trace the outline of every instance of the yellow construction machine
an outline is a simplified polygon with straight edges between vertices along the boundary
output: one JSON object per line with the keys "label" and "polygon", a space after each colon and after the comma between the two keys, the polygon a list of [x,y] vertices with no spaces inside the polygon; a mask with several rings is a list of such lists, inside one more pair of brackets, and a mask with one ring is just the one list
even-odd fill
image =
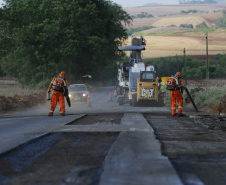
{"label": "yellow construction machine", "polygon": [[158,83],[158,79],[156,75],[156,72],[152,70],[153,71],[141,71],[140,74],[140,78],[137,78],[137,91],[134,93],[132,93],[132,105],[135,106],[143,106],[158,107],[163,106],[163,101],[160,94],[159,95]]}

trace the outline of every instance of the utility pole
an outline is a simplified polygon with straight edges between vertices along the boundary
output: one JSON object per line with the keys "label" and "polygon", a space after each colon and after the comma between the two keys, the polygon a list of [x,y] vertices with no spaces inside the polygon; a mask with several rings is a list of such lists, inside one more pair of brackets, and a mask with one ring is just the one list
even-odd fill
{"label": "utility pole", "polygon": [[183,53],[184,51],[184,69],[185,81],[185,85],[187,85],[187,79],[186,66],[186,59],[185,54],[186,52],[185,47]]}
{"label": "utility pole", "polygon": [[178,73],[180,71],[179,68],[178,57],[176,53],[177,66],[178,71],[177,69]]}
{"label": "utility pole", "polygon": [[170,72],[171,65],[170,61],[170,57],[169,55],[168,68],[168,75],[171,76],[170,74],[171,70]]}
{"label": "utility pole", "polygon": [[209,86],[209,69],[208,56],[208,33],[206,33],[206,57],[207,61],[206,64],[206,85],[208,89]]}

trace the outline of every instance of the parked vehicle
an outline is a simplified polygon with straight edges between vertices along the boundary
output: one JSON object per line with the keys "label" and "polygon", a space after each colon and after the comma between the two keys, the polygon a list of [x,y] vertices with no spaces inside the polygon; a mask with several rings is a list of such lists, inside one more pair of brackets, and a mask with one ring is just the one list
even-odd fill
{"label": "parked vehicle", "polygon": [[70,84],[68,88],[69,92],[69,96],[71,101],[82,101],[86,102],[87,101],[88,93],[87,88],[85,84],[71,84],[71,86]]}

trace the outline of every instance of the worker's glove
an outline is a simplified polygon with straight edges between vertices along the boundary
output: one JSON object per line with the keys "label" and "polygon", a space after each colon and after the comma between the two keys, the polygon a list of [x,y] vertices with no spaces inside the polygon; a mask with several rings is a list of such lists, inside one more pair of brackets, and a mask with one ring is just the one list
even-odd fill
{"label": "worker's glove", "polygon": [[50,93],[51,91],[49,88],[47,92]]}

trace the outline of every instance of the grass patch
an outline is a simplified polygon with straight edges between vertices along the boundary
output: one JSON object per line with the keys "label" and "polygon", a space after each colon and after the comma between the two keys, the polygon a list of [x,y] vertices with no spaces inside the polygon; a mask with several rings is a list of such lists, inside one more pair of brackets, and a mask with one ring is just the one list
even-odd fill
{"label": "grass patch", "polygon": [[226,86],[222,86],[224,87],[211,87],[205,91],[203,92],[197,93],[195,99],[194,98],[195,103],[201,107],[204,107],[213,108],[213,106],[217,103],[219,103],[221,98],[226,94]]}
{"label": "grass patch", "polygon": [[15,94],[20,95],[25,95],[41,91],[39,90],[35,90],[27,87],[23,87],[19,85],[17,81],[13,79],[0,79],[0,96],[4,96],[9,97],[15,95]]}

